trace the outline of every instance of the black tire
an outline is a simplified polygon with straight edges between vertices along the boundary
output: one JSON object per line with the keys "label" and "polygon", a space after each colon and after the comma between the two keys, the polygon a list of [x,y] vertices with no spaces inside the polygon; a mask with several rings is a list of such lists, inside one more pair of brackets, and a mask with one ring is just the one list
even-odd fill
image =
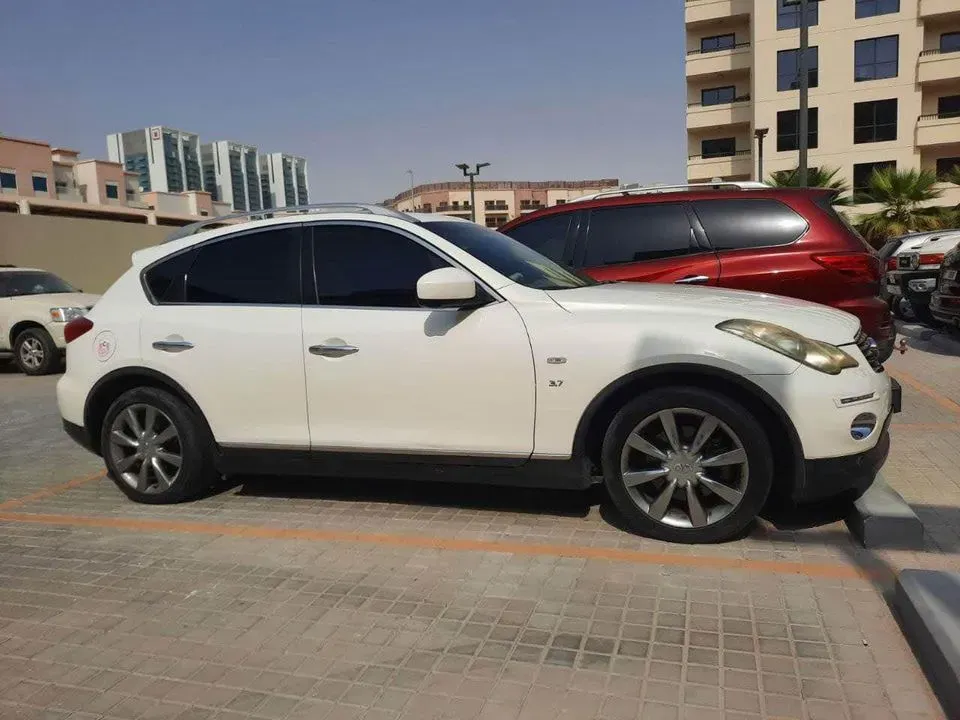
{"label": "black tire", "polygon": [[28,375],[35,376],[50,374],[60,370],[62,363],[61,354],[50,335],[44,328],[30,328],[18,334],[14,342],[14,361],[21,372]]}
{"label": "black tire", "polygon": [[[169,504],[193,499],[217,480],[214,462],[214,441],[205,421],[184,402],[167,391],[150,387],[140,387],[125,392],[112,403],[105,416],[101,429],[101,451],[107,467],[108,475],[131,500],[148,504]],[[133,454],[137,452],[126,446],[119,447],[111,439],[114,424],[120,415],[129,411],[138,413],[143,409],[152,408],[161,428],[165,429],[168,423],[174,427],[177,441],[165,446],[166,456],[179,452],[181,462],[175,474],[170,473],[173,466],[165,462],[162,466],[168,478],[173,479],[167,487],[156,471],[152,466],[147,471],[147,480],[153,482],[137,488],[124,479],[125,472],[120,466],[122,454],[128,450]],[[146,460],[138,460],[125,475],[138,475]],[[125,434],[132,438],[135,434],[128,425]]]}
{"label": "black tire", "polygon": [[[632,532],[669,542],[688,543],[714,543],[727,540],[743,532],[758,516],[770,492],[773,476],[772,450],[767,436],[760,423],[745,407],[728,397],[716,392],[690,387],[668,387],[644,393],[627,404],[617,413],[606,432],[602,449],[602,466],[605,484],[613,502]],[[621,469],[621,456],[627,440],[637,426],[647,418],[664,410],[682,408],[709,414],[727,426],[738,438],[746,455],[749,470],[741,499],[725,517],[703,527],[678,527],[656,520],[643,511],[634,500],[624,481]],[[687,430],[680,427],[681,436]]]}

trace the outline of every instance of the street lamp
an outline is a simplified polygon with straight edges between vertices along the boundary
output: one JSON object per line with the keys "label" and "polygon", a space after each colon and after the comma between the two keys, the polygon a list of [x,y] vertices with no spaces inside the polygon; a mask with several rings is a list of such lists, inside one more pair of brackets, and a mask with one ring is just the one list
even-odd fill
{"label": "street lamp", "polygon": [[758,142],[758,176],[757,178],[759,182],[763,182],[763,149],[764,139],[770,130],[767,128],[758,128],[753,132]]}
{"label": "street lamp", "polygon": [[817,2],[821,0],[783,0],[784,7],[799,6],[800,10],[799,27],[800,31],[798,68],[799,78],[798,147],[799,151],[798,174],[798,183],[800,187],[806,187],[808,180],[808,108],[809,82],[807,64],[807,58],[809,47],[809,20],[808,13],[811,2]]}
{"label": "street lamp", "polygon": [[404,172],[409,175],[410,183],[410,192],[411,208],[416,210],[414,199],[414,173],[412,169],[409,169]]}
{"label": "street lamp", "polygon": [[490,163],[479,163],[475,164],[474,169],[470,170],[469,164],[463,163],[454,165],[463,172],[463,175],[469,179],[471,214],[471,221],[476,222],[475,187],[475,178],[479,173],[481,169],[490,165]]}

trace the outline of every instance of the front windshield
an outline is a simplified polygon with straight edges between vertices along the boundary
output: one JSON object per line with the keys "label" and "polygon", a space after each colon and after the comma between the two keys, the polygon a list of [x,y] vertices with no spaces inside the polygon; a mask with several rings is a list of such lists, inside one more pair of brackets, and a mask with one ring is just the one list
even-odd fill
{"label": "front windshield", "polygon": [[30,295],[62,293],[72,293],[77,291],[63,280],[52,273],[39,271],[16,271],[14,272],[0,272],[0,297],[10,297]]}
{"label": "front windshield", "polygon": [[537,252],[501,233],[482,227],[471,222],[452,221],[425,222],[425,227],[473,256],[491,268],[518,284],[541,290],[554,290],[585,287],[596,282],[574,274]]}

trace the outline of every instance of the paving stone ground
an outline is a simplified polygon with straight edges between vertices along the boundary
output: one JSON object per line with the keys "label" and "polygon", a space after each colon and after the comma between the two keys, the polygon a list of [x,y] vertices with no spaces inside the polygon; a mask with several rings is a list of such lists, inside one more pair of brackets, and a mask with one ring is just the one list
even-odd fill
{"label": "paving stone ground", "polygon": [[713,547],[674,546],[625,533],[599,492],[568,494],[406,483],[250,478],[193,503],[172,507],[135,506],[96,474],[102,465],[62,435],[53,398],[54,378],[29,378],[0,370],[0,719],[81,718],[202,720],[364,718],[526,720],[773,718],[871,720],[944,717],[887,605],[892,573],[901,567],[960,567],[960,358],[919,345],[888,364],[904,386],[904,411],[896,420],[886,480],[914,506],[929,530],[923,551],[869,552],[857,546],[833,509],[778,525],[761,521],[745,538]]}

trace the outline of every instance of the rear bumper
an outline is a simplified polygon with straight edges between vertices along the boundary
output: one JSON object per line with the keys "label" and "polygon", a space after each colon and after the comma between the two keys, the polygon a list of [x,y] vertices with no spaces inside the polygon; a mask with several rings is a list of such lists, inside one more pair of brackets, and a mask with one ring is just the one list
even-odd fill
{"label": "rear bumper", "polygon": [[72,423],[65,419],[62,419],[63,429],[69,437],[82,447],[92,453],[97,454],[94,448],[89,434],[84,427]]}
{"label": "rear bumper", "polygon": [[[925,307],[930,304],[932,294],[936,287],[939,270],[922,270],[901,273],[898,279],[903,297],[908,300],[913,307]],[[911,282],[923,281],[927,287],[922,290],[911,288]]]}
{"label": "rear bumper", "polygon": [[889,303],[880,297],[862,297],[853,300],[831,303],[832,306],[856,316],[860,321],[864,332],[873,339],[881,350],[888,344],[892,348],[896,333]]}
{"label": "rear bumper", "polygon": [[929,308],[931,313],[937,320],[946,324],[960,327],[960,296],[952,295],[946,295],[939,292],[934,292],[931,297]]}

